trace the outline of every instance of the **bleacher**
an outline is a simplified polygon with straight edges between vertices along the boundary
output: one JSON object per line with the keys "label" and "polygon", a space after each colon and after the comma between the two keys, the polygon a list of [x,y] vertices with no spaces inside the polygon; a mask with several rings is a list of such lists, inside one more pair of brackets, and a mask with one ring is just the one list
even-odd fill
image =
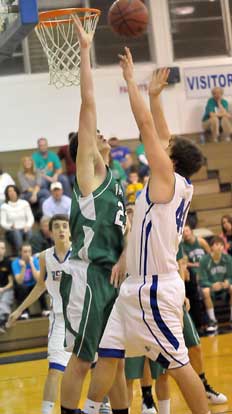
{"label": "bleacher", "polygon": [[[192,178],[194,185],[194,195],[191,206],[190,211],[195,213],[197,217],[197,227],[201,227],[206,228],[217,234],[221,232],[220,220],[222,215],[227,214],[232,214],[232,196],[231,192],[232,176],[232,143],[224,142],[219,143],[207,143],[201,146],[202,151],[207,159],[207,164],[196,174]],[[7,333],[0,337],[0,352],[8,350],[37,347],[38,346],[46,345],[47,339],[48,320],[45,318],[33,318],[26,321],[18,321],[14,327]],[[12,175],[17,183],[17,173],[20,167],[20,161],[23,156],[27,155],[31,155],[34,150],[22,150],[18,151],[1,153],[1,162],[3,169]],[[139,140],[123,140],[122,145],[128,146],[133,153],[139,143]],[[52,146],[51,150],[57,152],[58,148]],[[198,141],[199,136],[195,134],[194,139]],[[135,155],[134,160],[136,161]]]}

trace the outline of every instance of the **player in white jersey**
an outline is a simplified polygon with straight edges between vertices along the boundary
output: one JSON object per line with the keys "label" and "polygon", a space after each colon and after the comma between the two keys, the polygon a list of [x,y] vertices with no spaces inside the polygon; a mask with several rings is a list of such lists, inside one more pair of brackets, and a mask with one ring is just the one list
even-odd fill
{"label": "player in white jersey", "polygon": [[33,303],[47,290],[51,299],[51,310],[49,320],[48,347],[48,352],[49,370],[44,387],[42,409],[42,414],[51,414],[58,394],[60,376],[64,371],[72,353],[64,351],[65,328],[63,315],[62,300],[59,291],[62,272],[68,269],[68,261],[71,250],[69,223],[69,217],[60,214],[52,217],[49,224],[49,228],[55,245],[52,247],[40,253],[40,275],[37,283],[29,295],[25,300],[10,316],[8,322],[9,327],[20,317],[21,313]]}
{"label": "player in white jersey", "polygon": [[[177,250],[186,216],[189,208],[193,190],[189,177],[200,168],[203,162],[203,156],[197,147],[187,140],[177,139],[170,148],[170,158],[163,148],[151,113],[147,108],[140,93],[134,78],[132,57],[128,48],[125,48],[125,55],[120,56],[124,79],[126,80],[131,107],[145,146],[145,150],[151,172],[149,182],[141,194],[136,203],[133,223],[128,245],[128,278],[124,281],[103,335],[100,345],[98,362],[88,396],[94,402],[101,401],[102,397],[110,388],[114,381],[118,360],[124,356],[125,351],[128,356],[146,355],[151,359],[159,362],[167,369],[178,384],[193,414],[205,414],[209,413],[208,405],[203,386],[199,378],[189,363],[188,353],[184,343],[182,327],[183,320],[182,309],[185,295],[184,284],[179,275],[176,260]],[[128,414],[128,407],[119,411],[118,414]],[[96,414],[93,409],[90,414]]]}

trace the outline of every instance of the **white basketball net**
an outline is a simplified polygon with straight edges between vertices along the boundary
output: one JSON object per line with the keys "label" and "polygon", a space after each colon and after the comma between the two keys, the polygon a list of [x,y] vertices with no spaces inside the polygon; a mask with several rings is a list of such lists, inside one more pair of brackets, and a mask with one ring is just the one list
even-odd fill
{"label": "white basketball net", "polygon": [[[68,22],[62,24],[60,16],[54,17],[52,21],[46,21],[46,25],[41,22],[36,28],[36,33],[41,43],[48,60],[49,71],[50,75],[50,81],[49,83],[54,85],[58,88],[65,86],[79,85],[80,81],[80,47],[72,17],[71,14],[68,18]],[[98,21],[99,15],[86,12],[82,20],[83,26],[86,32],[94,34]],[[55,21],[60,22],[55,25],[51,22]]]}

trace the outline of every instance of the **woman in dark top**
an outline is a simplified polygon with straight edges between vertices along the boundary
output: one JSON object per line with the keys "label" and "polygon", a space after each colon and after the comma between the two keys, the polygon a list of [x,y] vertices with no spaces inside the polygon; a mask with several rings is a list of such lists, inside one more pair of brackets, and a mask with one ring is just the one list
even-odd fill
{"label": "woman in dark top", "polygon": [[225,247],[224,251],[229,254],[232,255],[232,217],[229,215],[224,215],[223,217],[222,215],[221,222],[222,232],[220,236],[222,237],[224,241]]}
{"label": "woman in dark top", "polygon": [[50,195],[49,190],[45,188],[41,188],[42,180],[39,172],[35,171],[33,159],[28,156],[22,157],[22,170],[18,172],[18,179],[21,189],[22,193],[21,194],[21,198],[25,199],[32,205],[38,203],[41,209],[43,203]]}

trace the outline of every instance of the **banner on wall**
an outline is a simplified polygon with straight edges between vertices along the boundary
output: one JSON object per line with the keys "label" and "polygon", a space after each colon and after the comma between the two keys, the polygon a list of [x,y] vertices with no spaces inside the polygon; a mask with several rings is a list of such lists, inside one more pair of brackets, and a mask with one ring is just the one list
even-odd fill
{"label": "banner on wall", "polygon": [[223,88],[225,95],[232,95],[232,69],[231,65],[224,65],[222,66],[186,68],[184,68],[184,79],[186,95],[187,99],[193,99],[208,98],[211,94],[211,90],[215,87],[219,87]]}

